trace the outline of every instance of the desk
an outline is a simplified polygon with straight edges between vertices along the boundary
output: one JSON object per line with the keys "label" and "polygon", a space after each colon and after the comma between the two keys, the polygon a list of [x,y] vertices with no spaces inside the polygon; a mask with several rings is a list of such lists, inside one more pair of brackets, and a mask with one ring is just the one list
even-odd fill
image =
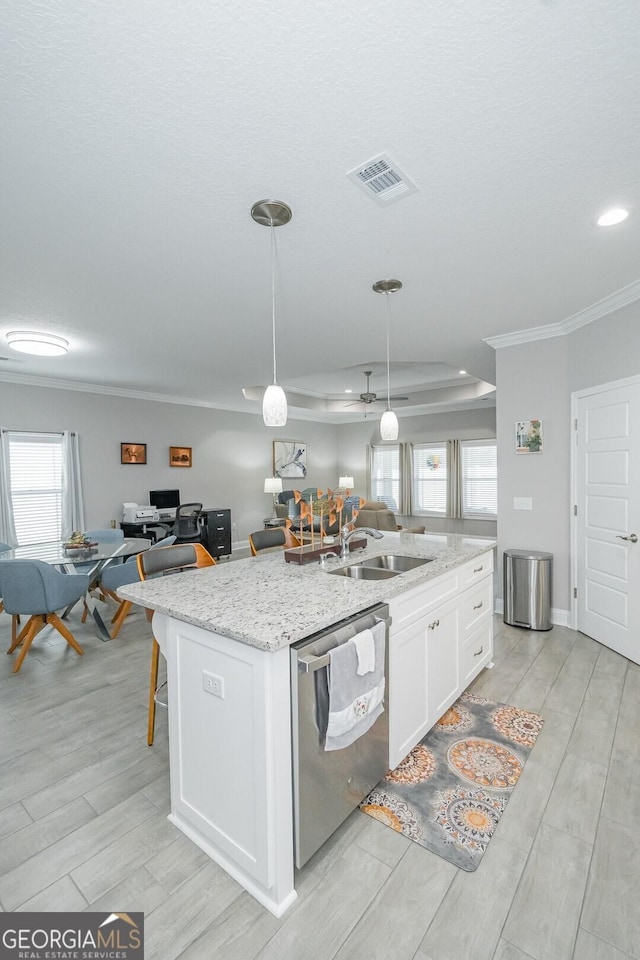
{"label": "desk", "polygon": [[[203,508],[199,515],[200,540],[214,559],[231,554],[231,509]],[[159,521],[120,522],[120,527],[126,537],[148,536],[158,540],[153,528],[162,528],[164,536],[172,534],[173,521]]]}
{"label": "desk", "polygon": [[[122,540],[97,542],[95,547],[84,550],[65,550],[63,542],[40,543],[17,547],[0,553],[0,561],[17,559],[30,560],[39,560],[60,568],[67,573],[77,573],[77,566],[92,564],[86,571],[92,581],[110,563],[116,559],[131,556],[148,549],[153,541],[139,538],[126,538]],[[109,632],[101,616],[94,598],[88,593],[86,597],[86,604],[94,620],[100,640],[111,640]],[[67,608],[63,617],[69,613]]]}

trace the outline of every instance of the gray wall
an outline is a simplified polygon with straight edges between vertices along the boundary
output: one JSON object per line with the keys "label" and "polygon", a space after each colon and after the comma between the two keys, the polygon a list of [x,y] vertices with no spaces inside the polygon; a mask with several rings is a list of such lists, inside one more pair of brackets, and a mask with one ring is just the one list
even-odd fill
{"label": "gray wall", "polygon": [[[570,542],[572,499],[570,479],[572,431],[571,426],[571,395],[574,391],[640,374],[640,305],[635,303],[566,336],[500,349],[496,353],[497,421],[499,475],[498,491],[499,595],[502,596],[502,551],[509,548],[545,550],[554,553],[553,608],[569,611],[572,585],[570,579]],[[516,455],[514,451],[515,421],[535,418],[542,419],[544,450],[538,454]],[[533,498],[532,512],[513,510],[513,497],[528,496]]]}
{"label": "gray wall", "polygon": [[[271,430],[264,427],[261,416],[143,400],[0,382],[0,426],[10,429],[45,431],[77,430],[80,437],[86,528],[99,528],[121,519],[122,501],[147,502],[149,489],[179,487],[183,501],[203,501],[205,506],[231,509],[235,541],[245,541],[250,532],[261,528],[263,519],[272,515],[272,496],[263,493],[264,478],[272,475],[272,439],[302,440],[308,443],[308,479],[296,486],[338,486],[337,445],[338,426],[290,420],[284,429]],[[120,465],[120,442],[147,442],[147,465]],[[168,466],[170,445],[193,447],[193,468],[178,468]]]}
{"label": "gray wall", "polygon": [[[480,400],[478,409],[444,413],[434,413],[400,419],[400,440],[405,443],[415,443],[459,439],[483,439],[496,437],[496,409],[492,406],[483,405]],[[362,421],[341,426],[339,433],[338,460],[341,474],[353,475],[355,483],[355,492],[368,496],[367,463],[367,445],[380,443],[379,424],[382,411],[376,408]],[[496,537],[496,521],[477,521],[444,519],[429,517],[411,517],[406,515],[401,519],[408,525],[421,523],[426,525],[427,531],[437,533],[444,531],[479,536]]]}

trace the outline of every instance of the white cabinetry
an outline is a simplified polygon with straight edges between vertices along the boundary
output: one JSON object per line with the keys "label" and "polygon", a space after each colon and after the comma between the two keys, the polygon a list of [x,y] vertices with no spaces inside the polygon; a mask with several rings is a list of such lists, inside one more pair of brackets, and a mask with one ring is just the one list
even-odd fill
{"label": "white cabinetry", "polygon": [[389,655],[389,698],[390,768],[395,767],[428,731],[492,658],[493,555],[489,552],[474,561],[389,601],[392,620]]}

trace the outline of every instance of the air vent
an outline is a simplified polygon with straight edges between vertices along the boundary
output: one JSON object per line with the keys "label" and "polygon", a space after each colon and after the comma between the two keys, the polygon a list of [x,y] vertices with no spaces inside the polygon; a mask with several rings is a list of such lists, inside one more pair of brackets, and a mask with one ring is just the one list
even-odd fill
{"label": "air vent", "polygon": [[388,154],[380,154],[348,173],[347,176],[369,195],[373,197],[380,205],[386,205],[408,194],[416,191],[417,187],[392,159]]}

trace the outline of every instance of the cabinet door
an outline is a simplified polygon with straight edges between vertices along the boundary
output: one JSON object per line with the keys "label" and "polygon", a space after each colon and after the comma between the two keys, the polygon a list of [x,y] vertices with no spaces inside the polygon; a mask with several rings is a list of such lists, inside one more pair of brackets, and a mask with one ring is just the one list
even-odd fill
{"label": "cabinet door", "polygon": [[458,641],[460,612],[457,598],[434,610],[427,622],[427,677],[428,723],[429,729],[457,698],[459,678],[458,655],[459,645]]}
{"label": "cabinet door", "polygon": [[389,654],[389,764],[391,769],[396,767],[428,730],[429,726],[427,695],[427,619],[424,618],[411,625],[391,634]]}

